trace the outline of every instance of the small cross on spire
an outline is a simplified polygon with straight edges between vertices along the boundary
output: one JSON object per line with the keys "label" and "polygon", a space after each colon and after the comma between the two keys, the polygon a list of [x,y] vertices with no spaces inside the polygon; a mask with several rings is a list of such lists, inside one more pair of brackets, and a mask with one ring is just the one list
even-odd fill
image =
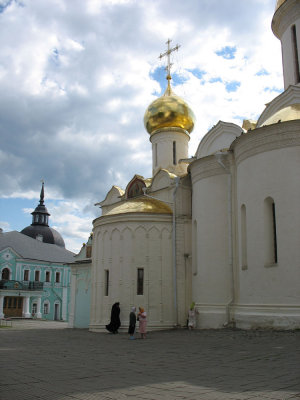
{"label": "small cross on spire", "polygon": [[165,56],[167,56],[167,68],[166,66],[167,76],[166,78],[169,82],[171,79],[171,74],[170,72],[172,64],[170,61],[170,54],[175,51],[179,51],[178,50],[180,46],[180,45],[177,44],[174,48],[170,48],[170,44],[172,40],[170,39],[168,39],[166,43],[168,47],[166,52],[160,54],[159,57],[161,59]]}

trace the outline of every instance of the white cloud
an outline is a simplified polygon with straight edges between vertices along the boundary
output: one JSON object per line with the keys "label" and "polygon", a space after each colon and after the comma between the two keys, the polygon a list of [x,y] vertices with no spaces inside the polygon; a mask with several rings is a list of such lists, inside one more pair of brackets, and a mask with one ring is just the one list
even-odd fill
{"label": "white cloud", "polygon": [[[280,43],[272,34],[270,24],[275,5],[273,0],[192,0],[188,2],[177,0],[90,0],[86,1],[48,0],[41,2],[31,0],[5,2],[0,0],[0,93],[0,135],[1,139],[0,162],[1,170],[0,197],[33,199],[33,209],[39,196],[41,177],[46,181],[46,204],[51,214],[50,222],[63,236],[71,250],[88,239],[93,218],[101,213],[92,205],[103,199],[113,184],[125,188],[127,183],[136,173],[147,177],[151,176],[151,145],[143,124],[144,111],[160,91],[160,84],[149,75],[166,62],[158,59],[159,54],[165,51],[168,37],[181,45],[180,50],[173,54],[173,73],[185,79],[175,87],[175,92],[186,99],[196,114],[197,122],[190,143],[190,155],[195,152],[201,138],[219,119],[240,124],[243,117],[255,118],[264,110],[264,104],[277,95],[283,84],[281,65]],[[226,59],[216,53],[227,46],[235,48],[234,58]],[[228,92],[228,85],[233,82],[239,83],[235,91]],[[192,74],[192,70],[202,71],[202,75]],[[262,71],[266,71],[267,75],[258,75]]]}

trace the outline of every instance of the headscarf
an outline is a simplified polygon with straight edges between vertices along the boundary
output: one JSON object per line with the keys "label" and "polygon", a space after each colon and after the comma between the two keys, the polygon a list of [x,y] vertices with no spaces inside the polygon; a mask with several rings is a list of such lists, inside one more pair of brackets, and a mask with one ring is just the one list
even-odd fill
{"label": "headscarf", "polygon": [[135,313],[136,311],[136,307],[132,307],[131,311]]}
{"label": "headscarf", "polygon": [[193,310],[195,306],[195,302],[192,302],[190,308],[190,310]]}

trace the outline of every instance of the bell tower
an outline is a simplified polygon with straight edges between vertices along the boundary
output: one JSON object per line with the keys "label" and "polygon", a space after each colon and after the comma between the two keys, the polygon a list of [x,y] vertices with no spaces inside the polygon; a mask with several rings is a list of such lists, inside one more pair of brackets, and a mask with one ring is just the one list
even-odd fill
{"label": "bell tower", "polygon": [[300,85],[300,4],[299,0],[277,0],[276,8],[272,22],[272,29],[275,36],[281,41],[283,66],[284,86],[285,91],[290,85]]}

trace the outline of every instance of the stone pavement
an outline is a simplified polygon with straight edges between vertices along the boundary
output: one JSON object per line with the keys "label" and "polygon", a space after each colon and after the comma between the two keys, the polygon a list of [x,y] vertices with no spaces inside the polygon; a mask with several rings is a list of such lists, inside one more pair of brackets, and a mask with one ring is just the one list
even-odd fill
{"label": "stone pavement", "polygon": [[300,331],[291,332],[222,330],[218,331],[209,330],[199,331],[176,330],[172,331],[150,332],[146,340],[129,340],[127,334],[92,333],[86,330],[60,329],[23,329],[9,328],[0,328],[0,354],[1,360],[0,383],[0,400],[55,400],[142,399],[146,400],[159,399],[174,400],[178,399],[229,400],[273,400],[300,399]]}

